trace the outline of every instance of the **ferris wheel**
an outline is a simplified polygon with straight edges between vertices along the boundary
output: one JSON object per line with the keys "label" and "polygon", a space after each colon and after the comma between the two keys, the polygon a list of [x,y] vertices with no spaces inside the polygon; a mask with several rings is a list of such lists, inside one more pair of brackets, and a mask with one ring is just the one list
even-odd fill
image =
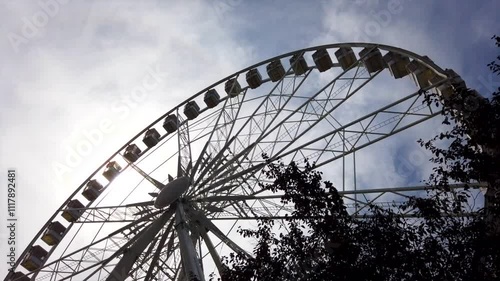
{"label": "ferris wheel", "polygon": [[[466,85],[452,69],[443,70],[427,57],[391,46],[367,43],[344,43],[313,47],[284,54],[245,68],[209,86],[168,111],[137,134],[91,174],[53,214],[28,245],[5,280],[179,280],[204,279],[210,272],[222,270],[221,256],[231,251],[251,256],[251,248],[236,232],[237,226],[249,226],[262,217],[281,221],[287,213],[293,212],[293,206],[282,205],[279,194],[270,193],[261,187],[269,181],[262,171],[269,162],[277,161],[303,163],[307,160],[328,175],[336,175],[336,184],[353,216],[363,216],[369,203],[388,207],[409,195],[422,193],[426,186],[390,186],[359,189],[356,180],[356,153],[375,148],[377,143],[439,115],[441,107],[425,104],[422,91],[433,91],[446,98],[452,95],[455,85]],[[391,80],[392,93],[378,96],[377,88],[385,75],[384,84]],[[402,83],[414,85],[411,92],[400,92]]]}

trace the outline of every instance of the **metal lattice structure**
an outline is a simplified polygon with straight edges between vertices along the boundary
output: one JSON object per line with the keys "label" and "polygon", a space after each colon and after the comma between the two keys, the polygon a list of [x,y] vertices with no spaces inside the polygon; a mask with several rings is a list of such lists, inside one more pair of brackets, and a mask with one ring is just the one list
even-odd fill
{"label": "metal lattice structure", "polygon": [[[357,189],[354,164],[354,180],[346,179],[346,158],[360,150],[439,115],[441,109],[423,103],[422,91],[435,91],[445,97],[454,91],[452,83],[461,80],[453,71],[441,69],[428,58],[392,46],[364,43],[346,43],[313,47],[281,55],[243,69],[207,87],[161,116],[125,144],[82,183],[38,232],[16,263],[16,274],[7,276],[5,280],[186,280],[193,276],[203,281],[209,270],[221,270],[220,249],[251,255],[234,235],[234,226],[240,222],[253,221],[260,217],[282,220],[294,207],[281,204],[279,195],[267,192],[259,185],[267,183],[263,169],[269,161],[314,162],[319,169],[339,168],[335,163],[342,163],[343,177],[340,190],[352,215],[362,216],[368,203],[391,208],[405,200],[408,196],[422,193],[427,186],[380,187],[371,189]],[[413,92],[388,94],[367,106],[356,106],[359,96],[375,95],[371,82],[388,73],[395,78],[412,77],[415,83]],[[334,51],[337,63],[329,56]],[[464,185],[457,184],[454,188],[460,189]],[[410,209],[406,216],[414,216]]]}

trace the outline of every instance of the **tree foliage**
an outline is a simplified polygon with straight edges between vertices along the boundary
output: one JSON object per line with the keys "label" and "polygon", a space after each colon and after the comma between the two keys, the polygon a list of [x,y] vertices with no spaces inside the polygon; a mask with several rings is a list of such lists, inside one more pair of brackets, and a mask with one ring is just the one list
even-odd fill
{"label": "tree foliage", "polygon": [[[349,215],[340,195],[330,182],[322,180],[321,174],[308,165],[306,169],[300,169],[294,162],[288,165],[280,164],[270,164],[266,175],[275,181],[265,188],[285,193],[282,200],[283,204],[294,203],[295,211],[285,220],[287,230],[276,232],[275,221],[265,219],[259,220],[259,227],[255,229],[239,229],[242,237],[250,237],[257,241],[253,259],[248,259],[242,255],[233,254],[225,260],[226,270],[222,275],[222,280],[378,280],[498,280],[493,276],[500,264],[497,250],[491,237],[485,235],[487,226],[479,214],[475,219],[456,215],[464,211],[465,204],[454,206],[449,197],[439,196],[434,199],[413,198],[403,205],[393,210],[370,206],[370,215],[363,219],[355,219]],[[421,219],[405,219],[400,213],[412,208]],[[459,194],[463,202],[467,199],[469,192],[464,191]]]}
{"label": "tree foliage", "polygon": [[[464,182],[487,182],[493,190],[498,188],[500,175],[500,160],[499,156],[500,148],[500,89],[494,92],[490,99],[482,97],[475,91],[458,84],[453,84],[455,92],[451,97],[445,98],[435,93],[425,93],[427,103],[444,104],[442,114],[446,117],[444,123],[453,125],[451,130],[442,133],[427,141],[418,140],[420,144],[431,151],[435,156],[430,160],[440,165],[434,171],[430,178],[430,184],[445,186],[451,181]],[[500,75],[500,56],[488,65],[493,74]],[[449,139],[449,146],[441,147],[435,141]],[[500,48],[500,37],[495,36],[496,44]]]}
{"label": "tree foliage", "polygon": [[[496,225],[498,221],[498,199],[500,163],[499,155],[500,147],[500,94],[497,90],[490,99],[482,98],[473,91],[459,84],[453,84],[455,94],[447,99],[435,94],[425,92],[426,102],[444,104],[445,124],[451,124],[451,129],[427,141],[418,142],[433,153],[431,161],[438,164],[427,182],[435,187],[426,198],[410,198],[405,204],[386,209],[371,205],[364,218],[356,219],[351,216],[336,188],[307,162],[303,170],[296,164],[270,163],[265,174],[273,182],[261,187],[270,191],[283,193],[282,204],[294,204],[295,211],[285,219],[286,228],[281,227],[273,220],[259,219],[257,229],[239,229],[240,234],[257,242],[253,252],[254,258],[250,259],[238,254],[232,254],[224,259],[225,269],[219,279],[240,281],[255,280],[263,281],[272,280],[465,280],[500,280],[500,229]],[[462,216],[472,191],[468,189],[456,192],[453,197],[447,187],[453,182],[488,182],[487,207],[476,212],[474,216]],[[494,74],[500,75],[500,56],[488,66]],[[413,212],[419,219],[408,219],[402,215],[408,211]],[[500,48],[500,37],[494,36],[496,44]],[[447,140],[444,147],[439,140]]]}
{"label": "tree foliage", "polygon": [[[453,125],[451,130],[442,133],[427,141],[418,140],[421,145],[432,152],[434,156],[431,161],[439,164],[430,176],[428,183],[432,185],[447,187],[450,182],[458,182],[467,183],[474,182],[487,183],[488,187],[485,199],[487,207],[490,232],[499,233],[500,229],[500,182],[500,88],[491,94],[491,98],[483,98],[475,91],[458,84],[453,84],[454,94],[448,98],[435,94],[425,93],[427,103],[440,103],[444,105],[442,114],[446,117],[444,123]],[[500,55],[488,65],[494,76],[500,75]],[[440,146],[436,141],[445,139],[449,141],[449,146]],[[496,46],[500,48],[500,37],[494,36]]]}

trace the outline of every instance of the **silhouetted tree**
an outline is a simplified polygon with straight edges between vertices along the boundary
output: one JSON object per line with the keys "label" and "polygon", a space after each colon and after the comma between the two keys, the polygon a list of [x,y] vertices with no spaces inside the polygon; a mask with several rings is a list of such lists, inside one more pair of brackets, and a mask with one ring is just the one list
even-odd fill
{"label": "silhouetted tree", "polygon": [[[450,197],[438,197],[434,199],[413,198],[397,210],[383,209],[371,205],[370,214],[363,219],[355,219],[348,214],[342,199],[335,188],[328,181],[322,182],[321,173],[313,170],[311,165],[307,164],[305,169],[299,169],[295,162],[288,165],[281,164],[270,164],[266,175],[275,181],[265,187],[270,190],[284,192],[283,203],[294,203],[295,211],[285,220],[288,231],[279,234],[274,231],[274,221],[265,219],[259,220],[258,229],[240,229],[241,236],[253,238],[257,241],[253,259],[247,259],[245,256],[234,254],[225,259],[226,270],[222,275],[222,280],[421,280],[496,280],[492,272],[498,269],[498,253],[495,245],[491,245],[485,233],[487,226],[480,211],[476,217],[463,217],[457,215],[465,211],[465,202],[469,193],[465,191],[458,193],[459,200],[463,202],[459,207],[452,203]],[[406,219],[400,213],[410,208],[414,209],[419,219]]]}
{"label": "silhouetted tree", "polygon": [[[447,187],[450,182],[460,182],[464,183],[477,182],[483,182],[488,184],[488,189],[485,198],[488,209],[490,222],[490,231],[498,233],[500,229],[499,220],[493,218],[498,215],[500,195],[500,87],[495,91],[489,99],[482,97],[475,91],[454,83],[454,95],[448,98],[444,98],[436,94],[425,93],[427,103],[444,103],[443,115],[446,116],[444,124],[453,124],[452,129],[439,135],[428,141],[419,140],[420,144],[431,151],[434,156],[431,161],[439,164],[434,170],[429,179],[428,184]],[[500,75],[500,55],[488,65],[493,74]],[[437,141],[444,139],[448,140],[449,146],[440,146]],[[497,47],[500,47],[500,37],[494,36]]]}

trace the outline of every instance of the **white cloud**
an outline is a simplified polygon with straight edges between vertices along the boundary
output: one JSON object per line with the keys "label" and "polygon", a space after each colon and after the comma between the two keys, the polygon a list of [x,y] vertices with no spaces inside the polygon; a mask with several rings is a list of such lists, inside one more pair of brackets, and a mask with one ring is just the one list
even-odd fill
{"label": "white cloud", "polygon": [[[433,18],[426,14],[433,2],[418,4],[402,0],[402,12],[392,14],[387,23],[380,22],[381,30],[367,36],[368,25],[376,20],[371,11],[377,13],[389,11],[383,3],[377,6],[344,1],[324,1],[322,5],[297,3],[258,5],[235,1],[221,2],[154,2],[140,4],[120,1],[67,2],[59,7],[26,43],[13,47],[8,36],[11,32],[21,36],[34,16],[45,10],[37,3],[6,1],[0,11],[3,38],[0,42],[2,58],[0,89],[1,104],[0,119],[2,169],[17,168],[19,175],[19,211],[18,254],[50,216],[76,187],[115,150],[157,117],[208,85],[240,69],[270,56],[308,46],[349,41],[357,41],[361,38],[409,49],[423,55],[428,55],[440,65],[463,72],[467,45],[462,48],[454,45],[461,35],[454,27],[456,21],[440,28],[449,33],[434,32],[429,23]],[[430,125],[417,127],[405,134],[383,142],[358,154],[360,185],[367,183],[372,187],[381,187],[390,181],[385,173],[397,170],[394,149],[432,132],[428,128],[437,126],[438,121],[433,121]],[[80,142],[89,140],[85,132],[100,130],[103,120],[110,120],[112,129],[102,133],[103,139],[73,168],[58,182],[52,163],[67,163],[68,149],[75,149]],[[140,98],[133,99],[135,90],[143,85],[145,79],[151,79],[151,67],[164,74],[159,84]],[[397,85],[383,82],[375,84],[381,97],[388,98],[407,89],[407,85]],[[491,19],[475,19],[471,22],[478,34],[469,34],[460,42],[484,37]],[[357,106],[369,110],[374,96],[357,100]],[[407,177],[397,174],[392,178],[394,185],[407,184]],[[215,11],[222,4],[229,4],[229,9],[222,13]],[[374,162],[383,163],[374,174]],[[429,165],[423,165],[420,169],[428,171]],[[418,149],[415,145],[406,149]],[[3,260],[0,269],[5,269]]]}

